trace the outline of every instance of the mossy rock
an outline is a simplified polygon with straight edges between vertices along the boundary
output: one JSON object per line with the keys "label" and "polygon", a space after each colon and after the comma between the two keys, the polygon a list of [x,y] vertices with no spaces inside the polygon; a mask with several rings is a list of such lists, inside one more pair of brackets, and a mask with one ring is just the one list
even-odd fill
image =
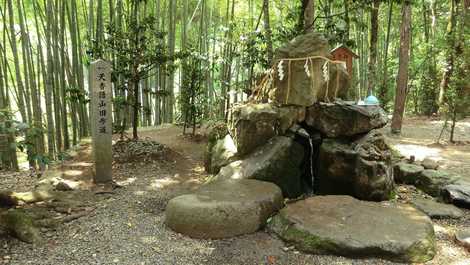
{"label": "mossy rock", "polygon": [[11,209],[0,215],[0,226],[2,226],[6,232],[24,242],[29,243],[39,243],[41,240],[40,234],[38,228],[35,226],[34,219],[26,210],[22,209]]}
{"label": "mossy rock", "polygon": [[397,163],[394,167],[394,180],[398,183],[408,184],[412,185],[416,184],[417,181],[422,171],[424,171],[424,167],[417,165],[404,162],[399,162],[401,163]]}
{"label": "mossy rock", "polygon": [[307,253],[318,254],[336,255],[357,258],[369,257],[386,259],[401,262],[423,263],[432,259],[436,253],[435,246],[434,231],[432,223],[428,217],[409,205],[397,204],[386,206],[380,203],[360,201],[348,196],[316,196],[290,204],[273,217],[268,227],[285,241],[293,245],[298,249]]}
{"label": "mossy rock", "polygon": [[212,155],[213,151],[213,149],[216,145],[218,141],[224,139],[224,137],[228,134],[228,130],[227,125],[223,122],[218,122],[211,126],[209,130],[208,136],[208,140],[205,153],[204,156],[204,165],[206,170],[210,171],[211,167],[212,167],[211,162]]}
{"label": "mossy rock", "polygon": [[460,176],[452,174],[448,172],[440,170],[423,170],[417,178],[415,183],[413,183],[416,187],[428,194],[435,197],[439,197],[443,194],[443,190],[447,185],[451,185],[459,181],[461,178]]}

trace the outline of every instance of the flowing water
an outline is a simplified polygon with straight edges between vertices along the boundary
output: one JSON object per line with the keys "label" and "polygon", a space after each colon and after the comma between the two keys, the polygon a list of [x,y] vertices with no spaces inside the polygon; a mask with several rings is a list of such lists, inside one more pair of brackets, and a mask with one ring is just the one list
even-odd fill
{"label": "flowing water", "polygon": [[296,134],[302,137],[303,138],[308,140],[310,149],[309,155],[310,153],[310,166],[311,184],[312,192],[311,190],[311,195],[315,194],[314,193],[314,185],[315,181],[314,176],[314,164],[313,166],[314,160],[314,154],[315,150],[314,149],[314,145],[313,140],[311,136],[305,129],[301,128],[297,130],[296,129]]}
{"label": "flowing water", "polygon": [[312,196],[314,193],[314,181],[315,181],[314,177],[314,173],[313,160],[314,150],[313,141],[311,137],[308,137],[309,142],[310,146],[310,171],[312,183]]}

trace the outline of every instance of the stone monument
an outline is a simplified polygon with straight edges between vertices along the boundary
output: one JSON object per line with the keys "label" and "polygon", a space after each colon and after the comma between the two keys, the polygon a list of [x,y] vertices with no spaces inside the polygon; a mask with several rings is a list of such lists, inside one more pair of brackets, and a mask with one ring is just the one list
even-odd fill
{"label": "stone monument", "polygon": [[95,166],[95,174],[94,179],[95,183],[106,183],[112,181],[112,98],[111,75],[111,65],[107,62],[101,59],[92,62],[90,68],[90,81],[91,105],[90,109],[91,113],[92,135],[93,151]]}

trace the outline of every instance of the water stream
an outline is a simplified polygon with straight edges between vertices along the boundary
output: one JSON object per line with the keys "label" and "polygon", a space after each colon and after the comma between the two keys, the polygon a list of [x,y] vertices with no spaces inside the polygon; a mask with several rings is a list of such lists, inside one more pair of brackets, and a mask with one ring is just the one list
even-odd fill
{"label": "water stream", "polygon": [[310,161],[310,166],[311,186],[311,190],[312,188],[310,195],[314,195],[314,186],[315,182],[314,171],[314,164],[313,166],[314,160],[314,154],[315,150],[314,149],[314,145],[312,137],[305,129],[301,128],[296,131],[296,133],[300,136],[308,140],[310,149],[309,157]]}
{"label": "water stream", "polygon": [[314,193],[314,185],[315,181],[314,174],[313,160],[314,150],[313,141],[311,137],[308,137],[309,142],[310,146],[310,171],[312,183],[312,190],[311,194],[313,195]]}

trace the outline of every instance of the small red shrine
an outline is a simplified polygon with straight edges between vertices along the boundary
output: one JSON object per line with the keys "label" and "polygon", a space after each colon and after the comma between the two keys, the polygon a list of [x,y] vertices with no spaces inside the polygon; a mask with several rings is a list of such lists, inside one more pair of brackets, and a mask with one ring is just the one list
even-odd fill
{"label": "small red shrine", "polygon": [[359,56],[347,47],[344,45],[340,45],[334,49],[330,52],[334,60],[339,61],[344,61],[346,65],[346,68],[350,76],[352,76],[353,70],[353,59],[355,59],[359,58]]}

